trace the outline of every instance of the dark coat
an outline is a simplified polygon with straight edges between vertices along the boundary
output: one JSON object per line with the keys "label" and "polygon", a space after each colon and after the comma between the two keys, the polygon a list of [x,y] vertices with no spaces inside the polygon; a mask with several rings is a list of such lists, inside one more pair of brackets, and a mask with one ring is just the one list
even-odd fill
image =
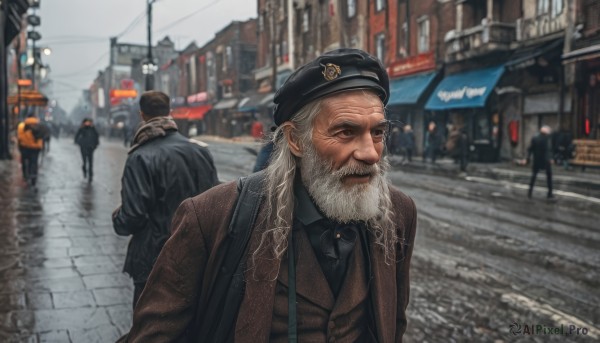
{"label": "dark coat", "polygon": [[197,195],[218,184],[217,175],[210,152],[205,148],[191,141],[175,131],[170,131],[165,136],[151,140],[143,144],[129,154],[123,171],[121,196],[123,204],[113,213],[113,226],[116,233],[124,236],[133,235],[130,241],[124,267],[124,271],[131,275],[135,282],[145,282],[162,247],[169,236],[172,217],[176,209],[184,199]]}
{"label": "dark coat", "polygon": [[[212,314],[203,312],[207,304],[207,290],[214,279],[222,256],[218,248],[226,236],[232,210],[237,198],[236,182],[231,182],[216,187],[198,196],[183,202],[174,217],[172,235],[162,250],[134,312],[133,326],[126,340],[130,342],[171,342],[179,339],[193,321],[197,322]],[[393,221],[399,236],[405,237],[404,244],[399,244],[391,257],[392,261],[387,263],[382,248],[371,241],[370,255],[373,277],[370,283],[372,291],[373,311],[378,341],[382,343],[401,342],[407,325],[406,312],[409,296],[409,270],[416,228],[416,209],[412,200],[395,188],[390,188],[394,212]],[[267,229],[265,221],[266,211],[264,204],[260,207],[255,227],[250,239],[247,258],[249,266],[245,272],[245,292],[230,339],[236,342],[268,342],[274,321],[275,308],[287,308],[287,297],[275,297],[276,290],[286,285],[287,259],[277,260],[269,252],[253,267],[251,254],[258,247],[262,233]],[[297,263],[297,289],[299,300],[308,304],[299,304],[299,309],[306,308],[309,303],[322,309],[318,311],[298,311],[298,327],[315,327],[321,324],[325,315],[330,314],[333,325],[349,328],[356,319],[342,313],[346,304],[331,312],[321,310],[333,307],[328,291],[321,289],[328,286],[324,277],[316,278],[315,268],[319,268],[318,261],[300,257]],[[308,238],[300,236],[299,255],[311,248]],[[333,328],[331,323],[322,328],[323,332]],[[354,292],[359,296],[362,292],[357,288]],[[347,303],[351,305],[354,299],[349,299]],[[283,303],[274,301],[281,298]]]}
{"label": "dark coat", "polygon": [[97,130],[92,126],[81,126],[77,132],[74,139],[75,143],[79,145],[82,148],[95,149],[99,144],[99,136]]}
{"label": "dark coat", "polygon": [[529,160],[533,154],[533,170],[543,170],[547,168],[550,164],[552,157],[552,148],[550,138],[550,136],[545,134],[540,133],[531,139],[531,143],[528,149],[528,158]]}
{"label": "dark coat", "polygon": [[401,148],[411,150],[415,148],[415,140],[414,133],[411,131],[407,131],[409,132],[404,132],[400,133],[400,137],[399,142]]}
{"label": "dark coat", "polygon": [[254,167],[253,172],[257,172],[264,169],[269,165],[269,161],[274,148],[274,142],[270,141],[264,145],[260,150],[257,156],[256,162]]}
{"label": "dark coat", "polygon": [[427,151],[436,152],[436,153],[440,151],[441,152],[443,139],[437,128],[432,131],[427,131],[425,141],[426,147],[425,147]]}

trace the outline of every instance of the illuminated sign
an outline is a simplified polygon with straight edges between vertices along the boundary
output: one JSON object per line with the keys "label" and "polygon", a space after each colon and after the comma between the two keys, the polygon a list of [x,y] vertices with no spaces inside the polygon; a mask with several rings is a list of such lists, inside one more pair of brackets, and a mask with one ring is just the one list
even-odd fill
{"label": "illuminated sign", "polygon": [[32,80],[28,79],[18,79],[17,81],[17,85],[21,87],[28,87],[32,85]]}
{"label": "illuminated sign", "polygon": [[137,96],[137,91],[134,89],[112,89],[110,92],[110,97],[113,98],[136,98]]}
{"label": "illuminated sign", "polygon": [[207,100],[208,99],[208,95],[207,92],[201,92],[187,97],[187,101],[189,104],[194,103],[202,102]]}

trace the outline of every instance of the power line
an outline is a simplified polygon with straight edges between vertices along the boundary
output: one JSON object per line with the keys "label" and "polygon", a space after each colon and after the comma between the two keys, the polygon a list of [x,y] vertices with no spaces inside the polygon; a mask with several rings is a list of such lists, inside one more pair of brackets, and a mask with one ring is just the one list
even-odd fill
{"label": "power line", "polygon": [[145,10],[144,10],[135,18],[134,19],[120,34],[116,35],[117,38],[120,38],[126,34],[130,31],[142,21],[146,16],[147,15]]}
{"label": "power line", "polygon": [[89,69],[90,69],[102,61],[102,59],[108,55],[110,51],[107,51],[103,54],[95,61],[90,65],[87,67],[76,72],[65,74],[61,74],[55,75],[52,77],[66,77],[80,74],[81,73],[89,71]]}
{"label": "power line", "polygon": [[82,90],[83,88],[72,84],[67,82],[60,81],[53,79],[51,79],[52,82],[58,84],[58,86],[63,87],[68,87],[69,89],[76,90]]}
{"label": "power line", "polygon": [[101,36],[96,36],[76,35],[57,35],[59,36],[54,36],[46,37],[46,39],[53,40],[73,39],[105,39],[105,37]]}
{"label": "power line", "polygon": [[221,0],[216,0],[199,9],[180,18],[163,27],[156,31],[156,33],[164,32],[164,31],[173,27],[177,25],[195,15],[213,6]]}
{"label": "power line", "polygon": [[85,44],[101,44],[99,43],[105,44],[106,42],[106,38],[102,38],[104,39],[92,40],[73,40],[53,41],[44,41],[39,43],[39,44],[44,45],[51,45],[55,46],[62,45]]}

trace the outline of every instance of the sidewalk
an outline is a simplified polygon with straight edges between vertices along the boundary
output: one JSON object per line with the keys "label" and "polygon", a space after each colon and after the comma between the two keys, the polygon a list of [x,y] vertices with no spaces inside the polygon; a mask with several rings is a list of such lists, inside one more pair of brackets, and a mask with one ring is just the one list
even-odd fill
{"label": "sidewalk", "polygon": [[116,236],[112,228],[111,213],[120,201],[120,178],[127,150],[122,144],[103,139],[94,157],[95,175],[93,183],[89,184],[82,176],[79,148],[73,144],[72,136],[52,140],[49,153],[42,158],[37,191],[26,187],[22,179],[18,159],[0,162],[0,304],[0,342],[113,342],[130,328],[131,320],[131,302],[133,291],[131,278],[121,272],[128,238]]}

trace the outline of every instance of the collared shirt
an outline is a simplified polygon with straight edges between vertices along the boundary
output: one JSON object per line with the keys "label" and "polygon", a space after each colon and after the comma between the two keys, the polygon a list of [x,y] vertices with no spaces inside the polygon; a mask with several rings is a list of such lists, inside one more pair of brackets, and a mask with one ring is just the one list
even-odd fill
{"label": "collared shirt", "polygon": [[310,197],[308,192],[298,177],[294,185],[295,201],[295,222],[294,226],[304,229],[308,236],[318,261],[334,295],[337,297],[344,281],[349,261],[353,251],[358,236],[359,224],[354,223],[346,224],[340,224],[330,220],[323,215],[318,209]]}

